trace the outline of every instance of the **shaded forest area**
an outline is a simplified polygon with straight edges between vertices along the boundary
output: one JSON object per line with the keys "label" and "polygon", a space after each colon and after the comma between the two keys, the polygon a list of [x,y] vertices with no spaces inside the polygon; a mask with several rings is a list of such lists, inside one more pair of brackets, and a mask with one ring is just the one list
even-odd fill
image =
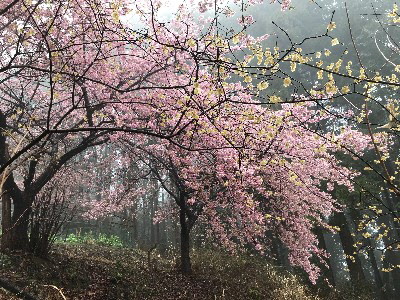
{"label": "shaded forest area", "polygon": [[395,1],[294,0],[270,1],[203,1],[172,3],[166,1],[56,0],[5,0],[0,5],[0,189],[1,193],[0,270],[0,299],[399,299],[400,279],[399,75],[400,71],[399,10]]}
{"label": "shaded forest area", "polygon": [[[177,271],[175,257],[158,257],[158,252],[153,253],[151,265],[148,265],[147,252],[135,249],[106,246],[92,241],[88,244],[58,244],[48,260],[21,255],[8,257],[2,256],[3,264],[1,274],[21,290],[34,299],[62,299],[62,294],[68,299],[371,299],[371,290],[367,288],[362,291],[350,289],[341,292],[333,290],[321,290],[306,284],[304,279],[262,259],[248,255],[234,256],[205,249],[193,252],[193,275],[186,276]],[[11,293],[5,294],[5,290],[0,290],[0,296],[7,295],[8,299],[20,299]],[[15,271],[15,266],[19,266],[18,272]]]}

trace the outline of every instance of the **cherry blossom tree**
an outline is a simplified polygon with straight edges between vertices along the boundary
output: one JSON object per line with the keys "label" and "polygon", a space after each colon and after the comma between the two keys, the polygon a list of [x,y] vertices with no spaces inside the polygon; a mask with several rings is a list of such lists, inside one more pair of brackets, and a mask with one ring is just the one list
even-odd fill
{"label": "cherry blossom tree", "polygon": [[[140,16],[142,29],[133,30],[120,20],[131,10],[130,2],[95,1],[4,1],[0,10],[2,34],[1,87],[2,91],[1,112],[1,121],[3,133],[1,171],[5,178],[4,187],[3,207],[10,207],[10,196],[14,207],[12,219],[13,226],[4,231],[16,231],[5,236],[16,238],[3,241],[2,246],[8,248],[24,248],[27,243],[27,222],[34,196],[70,159],[87,148],[107,142],[113,132],[120,131],[141,135],[149,135],[178,143],[173,139],[182,133],[185,127],[178,118],[175,125],[167,128],[163,125],[165,116],[174,112],[175,107],[182,95],[187,97],[198,92],[199,79],[205,65],[215,66],[222,73],[218,65],[223,58],[220,52],[225,47],[223,41],[217,39],[213,28],[206,26],[207,18],[197,25],[192,14],[183,6],[179,8],[178,17],[167,25],[156,21],[157,13],[160,3],[143,1],[132,4]],[[208,76],[208,88],[223,89],[221,77]],[[3,220],[10,220],[11,210],[6,209]],[[13,178],[15,171],[22,175],[22,180]],[[207,107],[209,111],[215,109],[220,103],[213,107]],[[204,110],[190,113],[205,114]]]}
{"label": "cherry blossom tree", "polygon": [[[369,76],[363,67],[354,75],[348,62],[347,74],[342,72],[343,58],[328,64],[320,57],[332,57],[332,48],[307,53],[301,49],[311,39],[330,39],[330,47],[340,46],[340,40],[330,35],[336,25],[332,19],[322,34],[296,42],[282,28],[276,26],[290,41],[289,49],[265,47],[271,35],[251,36],[247,30],[256,21],[246,9],[263,1],[234,1],[235,12],[229,5],[212,1],[200,1],[195,12],[183,3],[172,20],[162,21],[161,15],[162,3],[158,1],[54,0],[47,1],[9,0],[0,5],[1,44],[0,49],[0,126],[2,133],[0,140],[0,172],[2,176],[3,231],[2,248],[26,249],[28,244],[28,222],[35,196],[79,154],[104,144],[127,145],[136,158],[140,158],[176,202],[180,218],[182,245],[182,271],[190,272],[190,231],[197,221],[206,224],[211,235],[218,238],[219,243],[233,252],[244,245],[268,252],[267,232],[282,240],[288,249],[290,262],[305,269],[314,283],[320,270],[310,262],[312,254],[322,258],[326,255],[318,248],[316,236],[312,232],[313,225],[328,226],[323,219],[339,208],[330,192],[339,185],[352,189],[357,172],[342,165],[335,155],[339,151],[361,160],[366,149],[375,149],[383,166],[387,148],[387,135],[380,133],[363,134],[349,121],[330,132],[320,130],[320,126],[346,119],[356,121],[368,118],[369,112],[367,104],[361,110],[333,113],[325,104],[338,98],[360,93],[357,89],[366,85],[367,90],[363,95],[367,100],[376,85],[398,87],[398,79]],[[293,74],[301,68],[308,68],[316,72],[317,87],[298,80]],[[222,18],[234,18],[238,27],[225,29],[222,23]],[[398,186],[386,171],[382,176],[396,193]],[[104,198],[122,206],[118,195],[103,193]],[[135,27],[128,22],[132,10],[136,11]],[[291,1],[279,1],[283,10],[290,9]],[[354,82],[339,87],[340,77]],[[92,211],[100,213],[108,207],[98,206]]]}
{"label": "cherry blossom tree", "polygon": [[[142,155],[143,159],[175,201],[180,215],[182,263],[183,270],[190,273],[189,246],[189,233],[197,221],[207,224],[210,236],[218,237],[221,245],[234,252],[247,244],[259,251],[268,251],[269,243],[265,239],[266,232],[270,232],[283,241],[290,251],[289,259],[293,265],[302,266],[309,274],[313,282],[318,276],[319,269],[310,263],[311,255],[316,254],[322,258],[325,254],[318,249],[316,236],[311,232],[314,225],[328,226],[323,219],[339,208],[329,192],[337,185],[343,185],[351,189],[352,184],[351,180],[358,174],[342,166],[333,155],[336,151],[343,151],[343,146],[353,153],[360,153],[370,146],[366,137],[349,128],[344,129],[340,136],[335,137],[330,134],[320,134],[312,128],[318,123],[329,117],[316,114],[311,104],[301,105],[285,104],[278,112],[262,108],[253,101],[254,107],[247,104],[237,105],[227,104],[223,106],[211,124],[207,117],[201,117],[188,130],[186,134],[187,141],[182,140],[181,144],[191,143],[191,151],[176,146],[166,141],[159,143],[132,144],[135,158]],[[328,187],[328,192],[323,190],[324,185]],[[236,97],[247,97],[244,93]]]}

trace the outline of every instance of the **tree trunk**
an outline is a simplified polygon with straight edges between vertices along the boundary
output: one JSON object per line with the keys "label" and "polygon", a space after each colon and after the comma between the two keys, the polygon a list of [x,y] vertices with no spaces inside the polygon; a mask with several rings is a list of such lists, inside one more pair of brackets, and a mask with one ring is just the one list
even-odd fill
{"label": "tree trunk", "polygon": [[[383,261],[383,269],[394,269],[389,272],[383,272],[383,280],[386,294],[389,299],[396,299],[396,295],[400,295],[400,269],[395,266],[400,265],[400,259],[399,255],[396,250],[390,249],[385,251],[385,257]],[[386,247],[398,239],[395,234],[394,230],[388,233],[393,235],[391,236],[386,236],[382,239]],[[390,219],[385,223],[390,225],[390,221],[391,216],[387,216],[386,219]]]}
{"label": "tree trunk", "polygon": [[[12,172],[7,179],[6,173],[0,173],[0,195],[2,203],[2,223],[1,221],[2,230],[0,242],[1,242],[1,250],[9,249],[12,243],[11,239],[12,235],[10,231],[12,227],[11,210],[11,200],[10,191],[6,189],[6,184],[8,180],[13,180]],[[6,135],[2,133],[6,128],[6,118],[1,109],[0,110],[0,165],[4,165],[8,161],[9,157],[8,144],[7,146]]]}
{"label": "tree trunk", "polygon": [[190,230],[188,224],[186,220],[186,215],[184,210],[181,205],[180,213],[180,217],[181,235],[180,233],[181,241],[181,270],[183,274],[189,274],[192,272],[190,256]]}
{"label": "tree trunk", "polygon": [[[371,264],[372,272],[372,276],[374,281],[375,287],[374,292],[378,299],[387,300],[388,299],[384,291],[384,286],[381,275],[379,269],[377,259],[374,252],[375,246],[375,241],[370,238],[365,238],[365,246],[367,247],[367,251],[368,259]],[[355,229],[358,225],[362,217],[358,209],[353,208],[349,210],[349,215],[356,227],[352,229],[357,234]],[[355,206],[355,203],[352,204]]]}
{"label": "tree trunk", "polygon": [[[160,222],[156,222],[158,223],[154,224],[155,228],[155,243],[159,244],[161,239],[160,236]],[[154,208],[153,219],[158,210],[158,194],[157,194],[154,200]]]}
{"label": "tree trunk", "polygon": [[177,221],[176,222],[175,219],[172,221],[173,233],[173,238],[172,244],[173,242],[173,247],[174,249],[178,249],[180,246],[180,230]]}
{"label": "tree trunk", "polygon": [[179,205],[180,209],[179,220],[181,229],[180,236],[181,259],[180,264],[180,269],[183,274],[191,274],[192,270],[190,256],[190,234],[191,226],[189,218],[187,218],[186,207],[186,202],[187,198],[185,193],[181,191],[179,197]]}
{"label": "tree trunk", "polygon": [[133,218],[132,223],[133,221],[132,238],[132,244],[136,247],[138,246],[138,242],[139,238],[138,228],[139,224],[138,223],[136,211],[135,214],[131,217]]}
{"label": "tree trunk", "polygon": [[157,197],[153,191],[149,200],[150,222],[149,221],[150,237],[150,245],[154,245],[156,243],[155,228],[154,220],[155,214],[155,210],[154,206],[155,198]]}
{"label": "tree trunk", "polygon": [[30,195],[29,191],[24,193],[21,199],[15,200],[14,198],[14,208],[12,216],[12,227],[10,231],[11,239],[10,244],[8,248],[11,250],[20,250],[25,251],[29,250],[29,239],[28,235],[29,217],[32,209],[31,207],[33,200],[34,196]]}
{"label": "tree trunk", "polygon": [[[386,269],[394,269],[390,272],[383,272],[383,280],[386,294],[389,299],[394,299],[398,296],[395,295],[400,295],[400,269],[395,266],[400,265],[400,256],[399,252],[392,248],[391,249],[391,245],[399,241],[400,237],[399,234],[399,230],[396,226],[396,222],[394,222],[392,213],[397,211],[396,204],[399,203],[398,197],[396,196],[392,198],[387,188],[384,191],[385,198],[384,198],[386,206],[387,206],[389,210],[383,209],[384,215],[381,219],[386,226],[386,228],[390,229],[387,235],[384,235],[382,240],[386,247],[390,247],[390,248],[385,251],[385,257],[383,261],[383,267]],[[381,228],[382,233],[385,228]]]}
{"label": "tree trunk", "polygon": [[344,212],[339,212],[334,215],[332,219],[331,224],[340,228],[339,234],[344,252],[346,256],[346,260],[350,275],[353,285],[365,281],[365,277],[363,271],[361,261],[357,254],[354,254],[355,250],[354,243],[349,226],[347,222],[346,217]]}
{"label": "tree trunk", "polygon": [[149,238],[147,234],[148,214],[147,203],[148,199],[148,195],[146,195],[144,200],[143,201],[143,208],[142,221],[141,236],[140,240],[141,240],[142,245],[148,245],[149,243]]}
{"label": "tree trunk", "polygon": [[384,300],[388,300],[388,299],[384,291],[384,285],[380,273],[378,265],[374,251],[374,245],[372,245],[372,243],[370,239],[367,240],[368,253],[368,257],[372,267],[374,281],[376,286],[375,289],[378,298]]}
{"label": "tree trunk", "polygon": [[1,243],[1,250],[5,250],[11,247],[11,235],[10,231],[12,226],[11,213],[11,199],[9,194],[4,192],[3,192],[1,197],[2,201],[2,221],[1,226],[2,224]]}

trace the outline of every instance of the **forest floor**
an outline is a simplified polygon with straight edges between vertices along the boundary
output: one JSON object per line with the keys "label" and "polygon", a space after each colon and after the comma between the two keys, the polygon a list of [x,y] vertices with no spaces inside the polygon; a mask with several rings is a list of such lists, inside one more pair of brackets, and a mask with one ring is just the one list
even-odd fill
{"label": "forest floor", "polygon": [[[152,268],[148,266],[147,252],[134,249],[82,244],[78,245],[57,244],[48,259],[41,259],[23,253],[10,255],[0,254],[0,279],[29,294],[40,300],[62,299],[107,300],[130,299],[214,299],[328,299],[345,299],[334,293],[327,297],[316,296],[299,278],[263,260],[249,256],[233,257],[213,251],[206,250],[193,254],[193,275],[184,276],[177,272],[175,265],[175,259],[163,259],[154,252]],[[0,300],[29,299],[17,297],[4,289],[0,289]],[[363,299],[358,297],[349,299]]]}

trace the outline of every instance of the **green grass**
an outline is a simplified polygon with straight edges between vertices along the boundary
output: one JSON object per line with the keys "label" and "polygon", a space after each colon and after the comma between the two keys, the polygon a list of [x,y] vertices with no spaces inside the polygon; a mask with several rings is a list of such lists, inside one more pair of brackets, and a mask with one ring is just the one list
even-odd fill
{"label": "green grass", "polygon": [[58,239],[57,241],[58,243],[77,244],[93,244],[109,246],[116,247],[123,247],[123,243],[121,239],[116,235],[110,235],[99,233],[101,234],[96,235],[91,232],[87,232],[89,233],[80,234],[76,234],[72,233],[68,235],[67,236],[64,240]]}

